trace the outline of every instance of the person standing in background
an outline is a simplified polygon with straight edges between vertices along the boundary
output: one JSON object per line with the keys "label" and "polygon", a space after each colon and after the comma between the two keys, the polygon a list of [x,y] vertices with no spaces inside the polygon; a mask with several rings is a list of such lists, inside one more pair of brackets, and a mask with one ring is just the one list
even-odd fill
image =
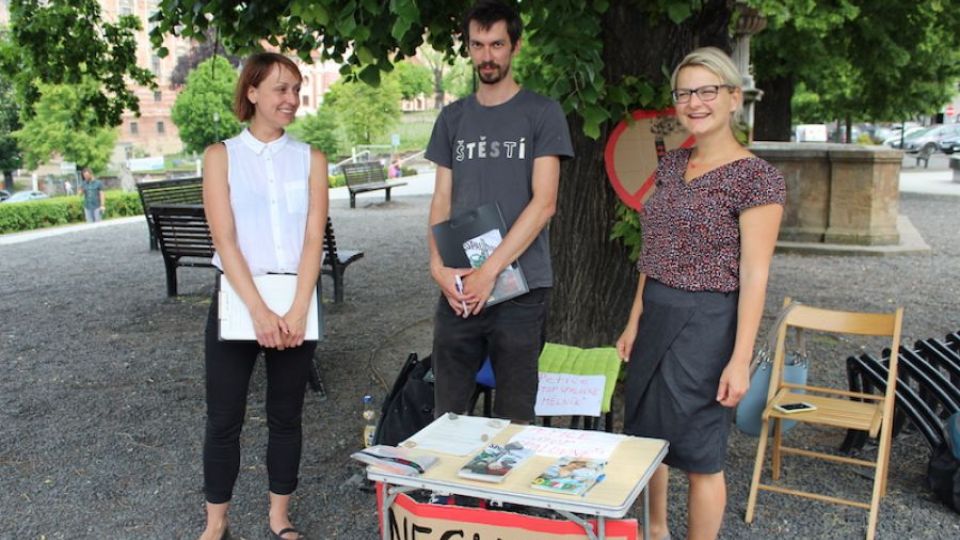
{"label": "person standing in background", "polygon": [[83,200],[84,211],[86,222],[91,223],[98,222],[102,220],[105,207],[105,198],[104,187],[101,181],[95,178],[89,166],[82,169],[82,180],[79,186],[79,190]]}

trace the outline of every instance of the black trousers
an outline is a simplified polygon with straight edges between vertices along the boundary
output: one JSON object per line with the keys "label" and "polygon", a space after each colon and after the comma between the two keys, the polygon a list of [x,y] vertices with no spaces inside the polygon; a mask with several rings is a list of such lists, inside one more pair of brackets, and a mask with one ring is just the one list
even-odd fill
{"label": "black trousers", "polygon": [[317,345],[317,341],[305,341],[300,347],[282,350],[261,348],[256,341],[219,341],[218,336],[218,300],[215,292],[208,317],[205,334],[205,354],[207,415],[203,454],[204,476],[204,489],[207,501],[211,503],[224,503],[230,501],[240,465],[240,436],[245,416],[249,383],[256,359],[262,349],[265,353],[267,380],[266,410],[269,433],[266,459],[270,492],[282,495],[291,494],[297,487],[302,444],[302,410],[311,361]]}
{"label": "black trousers", "polygon": [[537,288],[521,296],[484,309],[478,314],[465,319],[456,315],[442,294],[436,308],[433,348],[433,368],[436,376],[435,393],[435,415],[447,412],[466,413],[476,385],[476,375],[488,354],[497,380],[493,412],[496,417],[525,422],[535,421],[535,405],[538,385],[539,357],[545,342],[545,326],[550,303],[551,288]]}

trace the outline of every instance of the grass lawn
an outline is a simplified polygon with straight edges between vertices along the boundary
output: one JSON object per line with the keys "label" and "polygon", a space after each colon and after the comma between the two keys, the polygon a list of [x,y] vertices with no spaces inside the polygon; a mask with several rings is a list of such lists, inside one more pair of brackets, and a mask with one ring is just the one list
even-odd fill
{"label": "grass lawn", "polygon": [[400,136],[400,144],[399,149],[401,153],[424,150],[429,140],[434,122],[438,114],[436,110],[409,112],[404,113],[399,123],[387,134],[379,139],[373,141],[373,144],[391,145],[391,136],[394,132]]}

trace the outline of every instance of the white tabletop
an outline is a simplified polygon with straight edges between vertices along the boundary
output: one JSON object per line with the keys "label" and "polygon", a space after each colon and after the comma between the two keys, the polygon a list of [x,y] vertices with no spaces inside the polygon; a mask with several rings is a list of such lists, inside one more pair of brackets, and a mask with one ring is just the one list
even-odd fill
{"label": "white tabletop", "polygon": [[[604,517],[622,518],[631,507],[667,453],[668,444],[665,440],[633,437],[625,437],[613,453],[605,469],[606,477],[582,496],[548,492],[530,487],[533,480],[557,460],[551,457],[533,456],[509,473],[501,484],[460,478],[456,473],[472,456],[461,457],[421,450],[420,453],[437,456],[439,461],[421,476],[412,477],[395,474],[368,467],[367,474],[369,479],[393,485],[425,489],[437,492],[469,496],[490,500]],[[525,426],[511,425],[500,433],[491,443],[504,444]]]}

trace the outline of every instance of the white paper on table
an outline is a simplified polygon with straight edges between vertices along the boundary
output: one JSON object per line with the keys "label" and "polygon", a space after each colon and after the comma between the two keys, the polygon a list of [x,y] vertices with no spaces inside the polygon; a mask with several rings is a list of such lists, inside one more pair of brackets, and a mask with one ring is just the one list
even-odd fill
{"label": "white paper on table", "polygon": [[540,372],[535,412],[537,416],[579,415],[590,416],[600,416],[601,407],[606,379],[605,375],[580,375],[564,373]]}
{"label": "white paper on table", "polygon": [[550,428],[534,426],[527,426],[509,440],[512,442],[517,442],[532,450],[538,455],[557,458],[562,457],[569,457],[608,460],[619,443],[624,440],[627,436],[597,431]]}
{"label": "white paper on table", "polygon": [[430,424],[398,446],[428,450],[459,456],[473,455],[481,448],[489,444],[492,439],[510,424],[509,420],[448,414],[443,415],[436,419]]}

